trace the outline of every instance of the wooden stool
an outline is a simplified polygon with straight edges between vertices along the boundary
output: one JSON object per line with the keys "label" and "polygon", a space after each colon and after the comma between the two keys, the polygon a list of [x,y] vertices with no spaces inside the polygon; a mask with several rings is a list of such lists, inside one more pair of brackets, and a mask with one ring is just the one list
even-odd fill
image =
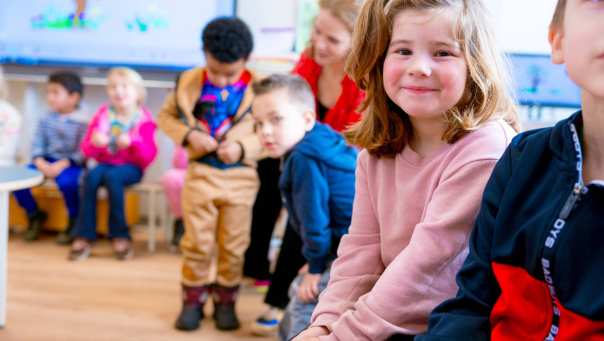
{"label": "wooden stool", "polygon": [[149,252],[154,252],[156,248],[156,235],[158,223],[158,217],[159,219],[159,226],[165,226],[166,219],[166,209],[161,209],[158,211],[157,207],[164,195],[163,187],[159,183],[147,182],[142,182],[131,187],[128,189],[147,196],[147,201],[146,206],[147,220],[148,248]]}

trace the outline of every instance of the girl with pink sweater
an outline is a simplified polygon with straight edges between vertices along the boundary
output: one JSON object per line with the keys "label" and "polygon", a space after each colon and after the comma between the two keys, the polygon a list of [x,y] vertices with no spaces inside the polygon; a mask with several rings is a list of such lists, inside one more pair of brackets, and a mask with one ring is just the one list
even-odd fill
{"label": "girl with pink sweater", "polygon": [[101,186],[106,187],[109,195],[109,235],[116,258],[123,260],[130,258],[133,254],[129,229],[125,220],[124,203],[124,188],[141,181],[144,169],[153,161],[157,153],[155,134],[156,127],[151,112],[143,106],[145,91],[141,76],[133,70],[126,68],[116,68],[109,71],[107,91],[111,103],[101,106],[92,119],[81,144],[81,150],[86,157],[97,161],[97,166],[90,170],[84,180],[81,209],[77,223],[72,233],[74,240],[69,255],[69,260],[82,260],[90,256],[92,243],[96,238],[96,215],[97,189]]}
{"label": "girl with pink sweater", "polygon": [[355,200],[349,234],[342,237],[328,286],[320,296],[309,327],[294,340],[384,340],[396,335],[396,339],[409,340],[426,329],[429,312],[440,302],[456,294],[455,276],[467,254],[467,241],[478,211],[481,196],[492,169],[515,133],[516,113],[513,101],[508,93],[504,68],[485,16],[486,11],[480,0],[366,0],[355,28],[353,47],[347,67],[352,79],[366,91],[367,97],[361,109],[364,113],[362,121],[349,132],[350,142],[364,148],[358,157]]}
{"label": "girl with pink sweater", "polygon": [[160,180],[170,211],[174,219],[172,240],[170,242],[171,247],[175,249],[178,248],[181,239],[184,233],[184,225],[182,216],[181,195],[185,180],[186,170],[188,163],[188,154],[185,148],[181,146],[175,145],[172,161],[172,168],[166,171],[162,176]]}

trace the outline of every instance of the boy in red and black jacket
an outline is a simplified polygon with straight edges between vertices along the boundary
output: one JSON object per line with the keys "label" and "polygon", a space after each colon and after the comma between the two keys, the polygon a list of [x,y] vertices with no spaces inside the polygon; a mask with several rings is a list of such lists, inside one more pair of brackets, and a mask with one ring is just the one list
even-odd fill
{"label": "boy in red and black jacket", "polygon": [[443,303],[432,313],[427,333],[416,338],[420,341],[447,340],[604,340],[604,293],[602,289],[604,258],[602,240],[604,233],[604,96],[604,1],[558,0],[549,35],[554,63],[565,63],[570,78],[582,88],[582,110],[553,127],[524,133],[517,136],[496,167],[485,191],[482,206],[470,244],[470,253],[457,278],[459,289],[457,297]]}

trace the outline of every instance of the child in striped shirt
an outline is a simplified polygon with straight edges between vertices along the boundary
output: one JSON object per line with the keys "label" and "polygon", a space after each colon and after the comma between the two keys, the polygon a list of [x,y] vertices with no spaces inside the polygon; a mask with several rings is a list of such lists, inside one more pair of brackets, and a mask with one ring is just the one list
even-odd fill
{"label": "child in striped shirt", "polygon": [[[67,229],[58,235],[57,242],[61,244],[67,244],[71,241],[69,234],[75,222],[79,208],[78,185],[80,173],[82,169],[84,159],[80,151],[79,146],[87,127],[86,118],[78,109],[83,93],[83,85],[79,76],[71,72],[56,72],[49,76],[46,92],[47,102],[51,110],[50,114],[39,121],[32,145],[32,163],[28,166],[42,172],[46,178],[54,179],[63,196],[68,211],[69,221]],[[30,241],[37,239],[43,223],[48,215],[40,210],[29,189],[14,192],[15,197],[20,205],[26,210],[29,222],[24,239]]]}

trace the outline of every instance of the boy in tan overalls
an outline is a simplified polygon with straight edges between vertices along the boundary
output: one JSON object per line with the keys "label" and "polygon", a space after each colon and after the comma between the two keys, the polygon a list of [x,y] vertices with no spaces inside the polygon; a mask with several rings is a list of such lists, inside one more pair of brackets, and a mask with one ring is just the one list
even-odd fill
{"label": "boy in tan overalls", "polygon": [[[193,330],[198,328],[203,315],[203,306],[209,294],[213,297],[215,307],[214,316],[218,330],[235,330],[240,326],[235,311],[235,303],[242,275],[243,257],[249,242],[249,232],[251,220],[251,210],[259,185],[254,163],[261,155],[261,146],[254,132],[252,118],[249,112],[253,94],[249,85],[255,77],[245,66],[253,46],[252,34],[246,24],[238,18],[216,18],[204,28],[202,35],[203,50],[206,61],[206,68],[194,68],[184,72],[179,78],[175,91],[168,96],[158,116],[158,126],[178,144],[185,146],[189,154],[189,162],[182,195],[182,203],[185,233],[180,244],[183,256],[182,274],[183,308],[174,326],[181,330]],[[214,284],[209,270],[214,253],[217,255],[217,278]]]}

